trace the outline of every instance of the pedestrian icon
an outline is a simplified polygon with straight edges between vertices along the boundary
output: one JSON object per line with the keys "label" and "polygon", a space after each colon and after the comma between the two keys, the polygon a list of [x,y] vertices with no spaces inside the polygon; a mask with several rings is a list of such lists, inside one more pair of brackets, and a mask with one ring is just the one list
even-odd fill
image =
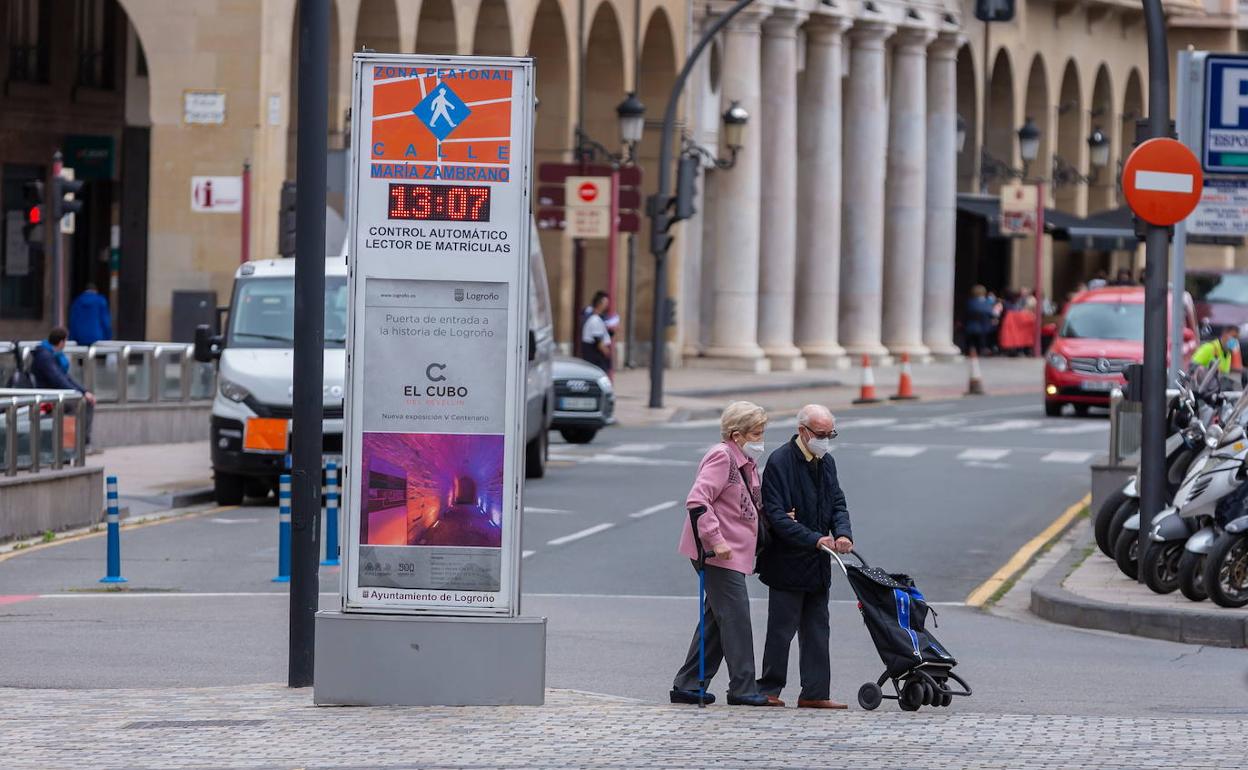
{"label": "pedestrian icon", "polygon": [[438,82],[431,91],[412,111],[439,141],[443,141],[467,119],[472,111],[445,82]]}

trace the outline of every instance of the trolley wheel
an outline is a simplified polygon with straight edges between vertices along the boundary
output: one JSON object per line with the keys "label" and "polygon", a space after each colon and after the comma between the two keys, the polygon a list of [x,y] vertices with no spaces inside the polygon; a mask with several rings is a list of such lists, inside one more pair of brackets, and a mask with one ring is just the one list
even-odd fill
{"label": "trolley wheel", "polygon": [[924,681],[922,684],[923,689],[922,694],[922,705],[934,705],[936,702],[936,691],[933,685],[929,682]]}
{"label": "trolley wheel", "polygon": [[951,704],[953,697],[952,693],[944,693],[939,696],[940,699],[937,705],[941,707],[947,707]]}
{"label": "trolley wheel", "polygon": [[858,692],[858,702],[861,707],[866,710],[874,710],[880,706],[883,699],[883,695],[881,687],[877,684],[873,682],[869,682],[862,685]]}
{"label": "trolley wheel", "polygon": [[903,711],[917,711],[923,704],[923,700],[924,690],[923,683],[916,679],[910,679],[905,685],[902,690],[899,700],[899,705]]}

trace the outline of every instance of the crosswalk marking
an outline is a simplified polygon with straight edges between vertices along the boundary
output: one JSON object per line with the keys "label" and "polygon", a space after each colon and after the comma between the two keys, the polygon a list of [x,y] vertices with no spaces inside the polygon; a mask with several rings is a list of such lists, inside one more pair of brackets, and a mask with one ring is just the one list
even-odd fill
{"label": "crosswalk marking", "polygon": [[971,448],[963,451],[957,455],[957,459],[962,461],[993,462],[998,461],[1010,454],[1011,449],[991,448]]}
{"label": "crosswalk marking", "polygon": [[859,428],[880,427],[892,425],[898,422],[898,418],[858,418],[856,419],[849,419],[841,421],[837,421],[836,425],[838,430]]}
{"label": "crosswalk marking", "polygon": [[1070,435],[1099,432],[1107,432],[1109,428],[1108,421],[1097,421],[1057,427],[1042,428],[1036,431],[1038,434],[1055,435]]}
{"label": "crosswalk marking", "polygon": [[611,447],[611,452],[641,454],[652,453],[661,451],[667,448],[669,444],[657,443],[626,443]]}
{"label": "crosswalk marking", "polygon": [[1067,451],[1059,450],[1050,452],[1041,458],[1041,462],[1060,463],[1086,463],[1090,461],[1095,453],[1086,451]]}
{"label": "crosswalk marking", "polygon": [[667,510],[676,506],[677,501],[666,501],[629,514],[629,518],[639,519]]}
{"label": "crosswalk marking", "polygon": [[551,546],[558,546],[588,537],[603,531],[613,528],[616,525],[612,522],[599,524],[571,534],[550,540],[547,544]]}
{"label": "crosswalk marking", "polygon": [[525,506],[523,511],[527,514],[570,514],[574,512],[568,510],[547,508]]}
{"label": "crosswalk marking", "polygon": [[877,457],[912,458],[926,451],[927,447],[919,446],[912,446],[895,445],[891,446],[885,446],[875,450],[871,455]]}
{"label": "crosswalk marking", "polygon": [[522,559],[526,559],[535,554],[537,552],[533,550],[524,550],[522,553]]}
{"label": "crosswalk marking", "polygon": [[989,433],[994,432],[1016,431],[1034,428],[1043,425],[1043,421],[1038,419],[1013,419],[963,427],[958,429],[960,431]]}

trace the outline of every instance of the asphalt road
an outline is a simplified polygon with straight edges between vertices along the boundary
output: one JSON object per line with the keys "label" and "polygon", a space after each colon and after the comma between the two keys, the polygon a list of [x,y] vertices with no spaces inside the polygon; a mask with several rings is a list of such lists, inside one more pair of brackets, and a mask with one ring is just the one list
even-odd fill
{"label": "asphalt road", "polygon": [[[840,414],[835,455],[850,506],[857,544],[871,562],[913,575],[940,612],[938,636],[961,662],[959,669],[976,688],[975,698],[957,708],[991,713],[1244,715],[1244,666],[1241,651],[1199,648],[1000,617],[961,606],[968,593],[1087,490],[1087,463],[1105,448],[1108,427],[1104,418],[1043,418],[1036,398],[1001,398],[860,408]],[[276,508],[252,506],[197,514],[179,521],[125,531],[122,548],[129,593],[102,594],[103,540],[97,537],[38,550],[0,563],[0,686],[61,687],[199,686],[285,680],[285,586],[270,582],[276,567]],[[612,428],[587,447],[554,443],[548,478],[526,483],[523,566],[524,612],[549,617],[548,684],[647,699],[662,699],[696,620],[696,582],[688,564],[675,553],[684,496],[703,451],[717,439],[717,425],[707,421],[646,429]],[[859,683],[878,675],[880,665],[843,580],[833,586],[834,695],[851,701]],[[758,654],[765,621],[765,589],[752,580]],[[322,606],[336,606],[337,568],[322,568]],[[774,448],[792,433],[792,419],[771,425],[766,440]]]}

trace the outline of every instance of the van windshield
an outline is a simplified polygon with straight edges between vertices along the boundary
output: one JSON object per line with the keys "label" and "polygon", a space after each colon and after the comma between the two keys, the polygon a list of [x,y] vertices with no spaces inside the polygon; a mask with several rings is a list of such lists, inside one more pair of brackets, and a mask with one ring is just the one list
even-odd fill
{"label": "van windshield", "polygon": [[[294,318],[294,277],[241,279],[237,282],[234,301],[229,321],[228,347],[249,348],[287,348],[293,346]],[[326,280],[325,306],[325,348],[344,348],[346,339],[348,290],[346,278],[328,276]]]}
{"label": "van windshield", "polygon": [[1121,303],[1086,302],[1070,305],[1060,336],[1067,338],[1077,338],[1138,341],[1143,339],[1144,315],[1144,305],[1139,303]]}

